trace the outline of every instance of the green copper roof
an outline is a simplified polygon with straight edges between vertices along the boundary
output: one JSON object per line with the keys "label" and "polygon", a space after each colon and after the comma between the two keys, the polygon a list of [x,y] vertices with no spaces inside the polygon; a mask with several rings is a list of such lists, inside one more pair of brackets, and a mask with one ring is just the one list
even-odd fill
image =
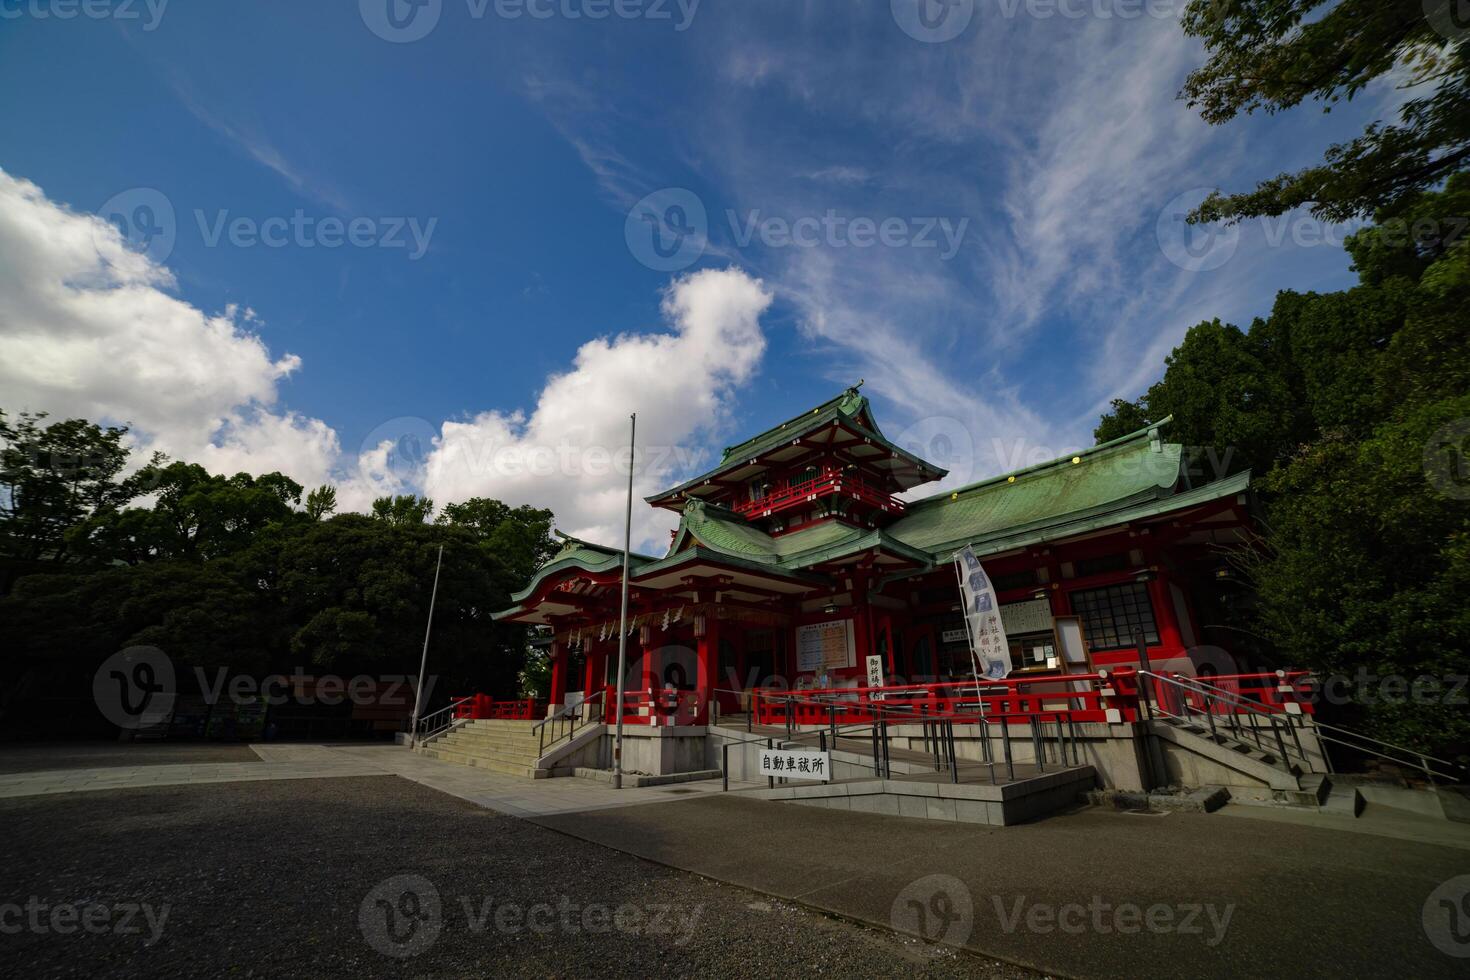
{"label": "green copper roof", "polygon": [[1063,520],[1074,516],[1169,494],[1179,479],[1182,446],[1160,442],[1157,425],[1082,452],[911,503],[905,515],[886,529],[894,538],[930,552],[963,545],[992,535]]}
{"label": "green copper roof", "polygon": [[793,440],[839,420],[848,428],[870,442],[905,460],[929,479],[920,482],[942,478],[947,472],[887,440],[880,432],[869,408],[868,400],[853,387],[808,412],[780,424],[748,440],[725,449],[720,462],[715,468],[668,490],[645,498],[649,503],[681,493],[729,470],[739,469],[753,459],[785,445]]}
{"label": "green copper roof", "polygon": [[[868,407],[867,399],[859,394],[856,385],[811,410],[778,425],[740,443],[724,448],[721,458],[722,464],[732,459],[748,459],[752,455],[751,451],[767,443],[778,444],[792,437],[793,432],[807,428],[813,416],[830,416],[839,413],[853,419]],[[876,423],[871,427],[876,431]],[[871,412],[867,415],[871,421]]]}
{"label": "green copper roof", "polygon": [[[582,540],[558,531],[556,534],[565,540],[562,549],[537,571],[526,588],[511,595],[511,599],[517,603],[531,595],[546,577],[571,568],[592,572],[602,572],[621,567],[623,552],[619,549],[615,549]],[[631,552],[629,558],[630,570],[655,561],[655,557]],[[499,618],[511,611],[494,616]]]}

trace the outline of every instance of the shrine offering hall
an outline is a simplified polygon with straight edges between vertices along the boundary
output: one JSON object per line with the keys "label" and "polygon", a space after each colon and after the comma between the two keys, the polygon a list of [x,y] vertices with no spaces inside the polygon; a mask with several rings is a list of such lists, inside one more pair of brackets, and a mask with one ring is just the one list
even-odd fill
{"label": "shrine offering hall", "polygon": [[[1191,475],[1180,445],[1164,441],[1169,419],[1082,452],[930,496],[905,501],[900,495],[946,476],[946,471],[884,437],[867,398],[854,389],[727,450],[714,470],[646,499],[681,516],[665,555],[631,555],[625,690],[651,708],[664,703],[681,724],[705,724],[716,711],[742,711],[755,688],[834,691],[971,678],[970,652],[953,562],[956,551],[971,545],[994,583],[1013,662],[1013,679],[1084,673],[1139,663],[1139,636],[1153,669],[1192,674],[1229,664],[1232,639],[1209,624],[1224,622],[1241,589],[1222,560],[1220,546],[1238,543],[1249,532],[1248,472],[1203,482]],[[563,548],[496,619],[550,628],[553,708],[615,690],[622,551],[568,537]]]}

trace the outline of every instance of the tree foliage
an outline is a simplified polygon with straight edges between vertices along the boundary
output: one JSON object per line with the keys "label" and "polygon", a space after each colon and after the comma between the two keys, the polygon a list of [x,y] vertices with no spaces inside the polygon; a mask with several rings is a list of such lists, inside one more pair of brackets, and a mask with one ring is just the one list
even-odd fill
{"label": "tree foliage", "polygon": [[1470,157],[1470,46],[1460,42],[1467,25],[1456,20],[1459,0],[1192,0],[1183,17],[1184,32],[1203,41],[1210,59],[1188,76],[1180,95],[1211,124],[1223,124],[1243,113],[1285,111],[1310,100],[1323,104],[1325,112],[1380,79],[1413,91],[1396,121],[1371,123],[1359,137],[1327,149],[1322,164],[1264,180],[1252,191],[1228,195],[1212,194],[1191,217],[1205,221],[1280,214],[1308,204],[1319,218],[1336,221],[1395,212],[1421,192],[1433,189],[1465,168]]}
{"label": "tree foliage", "polygon": [[1383,678],[1434,678],[1444,691],[1470,667],[1470,466],[1470,239],[1431,234],[1467,212],[1470,176],[1457,174],[1443,191],[1422,194],[1347,240],[1359,285],[1330,294],[1281,292],[1271,312],[1244,331],[1214,320],[1195,326],[1167,359],[1164,377],[1135,402],[1117,401],[1096,430],[1100,440],[1173,412],[1176,435],[1254,469],[1263,506],[1264,540],[1238,556],[1257,588],[1256,629],[1273,644],[1282,661],[1350,679],[1347,713],[1380,738],[1453,754],[1470,744],[1470,714],[1465,704],[1408,695]]}
{"label": "tree foliage", "polygon": [[80,678],[108,656],[129,645],[157,645],[178,664],[228,668],[240,672],[416,673],[439,548],[444,554],[434,619],[431,672],[445,679],[439,694],[479,690],[504,696],[516,694],[526,646],[524,628],[490,621],[554,550],[551,512],[478,498],[448,506],[436,523],[428,523],[432,502],[410,495],[376,501],[373,515],[338,514],[335,488],[317,487],[303,498],[303,487],[279,473],[218,475],[194,464],[157,458],[128,476],[125,432],[74,419],[42,427],[39,416],[23,416],[12,425],[1,417],[7,497],[0,524],[6,559],[29,558],[0,604],[0,629],[16,676],[29,664],[72,665]]}

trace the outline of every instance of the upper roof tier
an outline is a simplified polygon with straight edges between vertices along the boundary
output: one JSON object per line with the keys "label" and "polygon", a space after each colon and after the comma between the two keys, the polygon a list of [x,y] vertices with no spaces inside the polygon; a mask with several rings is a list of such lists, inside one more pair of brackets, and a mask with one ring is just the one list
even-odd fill
{"label": "upper roof tier", "polygon": [[897,493],[944,477],[947,472],[884,438],[873,418],[868,400],[858,392],[861,382],[831,400],[723,451],[719,464],[712,470],[658,494],[645,498],[649,504],[682,511],[686,498],[711,499],[726,496],[768,470],[797,467],[807,459],[834,454],[891,483],[887,489]]}

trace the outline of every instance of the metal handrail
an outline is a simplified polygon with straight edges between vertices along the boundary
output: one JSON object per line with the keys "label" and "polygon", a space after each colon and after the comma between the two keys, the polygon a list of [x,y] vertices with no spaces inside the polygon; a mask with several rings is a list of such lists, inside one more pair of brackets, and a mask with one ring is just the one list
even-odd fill
{"label": "metal handrail", "polygon": [[[1205,708],[1201,713],[1205,716],[1212,737],[1218,737],[1217,717],[1222,719],[1232,736],[1242,741],[1249,738],[1260,752],[1270,755],[1271,749],[1261,740],[1261,726],[1254,724],[1244,726],[1240,724],[1241,710],[1231,710],[1217,714],[1213,707],[1218,703],[1233,709],[1240,709],[1253,718],[1264,717],[1269,724],[1269,730],[1274,739],[1276,756],[1285,765],[1304,765],[1310,768],[1310,761],[1301,743],[1297,728],[1291,722],[1292,716],[1282,711],[1272,711],[1261,704],[1244,699],[1206,684],[1191,683],[1193,679],[1167,676],[1149,671],[1139,671],[1137,676],[1150,678],[1159,684],[1174,688],[1186,695],[1180,699],[1181,710],[1171,709],[1162,699],[1154,700],[1140,694],[1140,701],[1146,712],[1157,711],[1165,716],[1193,723],[1189,694],[1205,699]],[[1281,730],[1283,721],[1296,747],[1297,758],[1293,759]]]}
{"label": "metal handrail", "polygon": [[[593,695],[584,694],[581,700],[572,705],[564,706],[553,714],[534,725],[532,731],[538,733],[538,757],[544,755],[547,749],[555,746],[564,739],[572,737],[578,729],[579,723],[584,725],[593,724],[582,718],[584,706],[595,701],[604,701],[607,688],[601,688]],[[546,740],[546,726],[551,723],[566,723],[570,723],[566,732],[562,734],[555,734],[556,728],[552,728],[554,736],[548,744]]]}
{"label": "metal handrail", "polygon": [[[1423,771],[1427,780],[1433,785],[1436,777],[1445,781],[1456,782],[1465,779],[1466,767],[1416,750],[1325,723],[1314,718],[1312,727],[1318,739],[1385,760],[1399,766],[1405,766]],[[1302,718],[1282,711],[1272,711],[1266,706],[1237,696],[1198,678],[1167,678],[1157,674],[1141,671],[1140,676],[1149,676],[1216,700],[1243,707],[1257,714],[1263,714],[1285,722],[1295,738],[1298,725],[1292,718]],[[1448,771],[1438,771],[1430,762],[1446,767]],[[1399,758],[1383,749],[1401,753]],[[1331,765],[1324,752],[1323,761]]]}
{"label": "metal handrail", "polygon": [[[468,698],[463,698],[451,702],[448,706],[422,716],[418,720],[416,725],[410,724],[410,733],[415,742],[430,737],[452,726],[458,717],[450,713],[454,711]],[[438,716],[446,716],[441,722]]]}

